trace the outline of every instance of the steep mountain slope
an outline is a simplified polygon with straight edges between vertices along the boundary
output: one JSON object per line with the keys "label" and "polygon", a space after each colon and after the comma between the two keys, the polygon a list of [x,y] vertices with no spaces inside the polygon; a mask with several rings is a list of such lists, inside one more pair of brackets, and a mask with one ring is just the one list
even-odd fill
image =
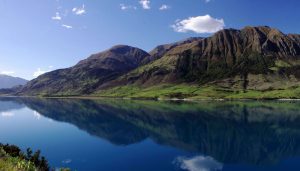
{"label": "steep mountain slope", "polygon": [[[278,30],[266,26],[262,27],[247,27],[241,30],[227,29],[218,32],[211,37],[199,40],[189,44],[185,44],[177,46],[168,51],[160,58],[148,64],[138,68],[106,86],[122,84],[134,84],[146,86],[156,85],[158,83],[196,83],[205,84],[213,82],[222,86],[226,86],[230,87],[235,86],[246,89],[250,86],[252,88],[259,83],[259,88],[267,89],[273,86],[260,85],[269,82],[274,82],[277,80],[285,82],[290,81],[292,86],[298,85],[300,77],[300,68],[299,64],[300,54],[300,35],[288,35],[284,34]],[[275,87],[280,87],[282,83],[278,83]],[[258,75],[264,75],[262,79]],[[272,78],[276,80],[269,80]],[[271,75],[270,79],[267,78]]]}
{"label": "steep mountain slope", "polygon": [[156,60],[162,57],[168,52],[173,49],[179,46],[183,45],[187,46],[191,46],[192,48],[193,44],[194,44],[203,39],[204,38],[198,37],[193,37],[177,42],[168,44],[160,45],[156,47],[151,51],[149,53],[151,56],[152,61]]}
{"label": "steep mountain slope", "polygon": [[137,97],[174,97],[183,98],[187,97],[238,98],[251,97],[274,98],[300,98],[300,35],[294,34],[285,34],[276,29],[265,26],[260,27],[246,27],[242,30],[228,29],[222,30],[207,38],[192,38],[176,43],[158,46],[153,50],[149,54],[139,49],[127,46],[117,46],[98,54],[93,55],[85,60],[70,68],[54,71],[43,75],[24,86],[18,94],[21,95],[48,95],[52,96],[65,95],[79,95]]}
{"label": "steep mountain slope", "polygon": [[25,85],[28,81],[24,79],[16,77],[8,76],[9,75],[4,75],[0,74],[0,89],[9,88],[10,88],[20,85]]}
{"label": "steep mountain slope", "polygon": [[92,92],[100,85],[116,78],[119,76],[124,74],[131,70],[136,68],[143,63],[144,59],[150,55],[146,52],[137,48],[132,47],[123,45],[119,45],[113,47],[110,49],[100,53],[92,55],[88,58],[79,62],[79,63],[74,66],[70,68],[57,70],[52,72],[47,73],[31,81],[26,85],[24,86],[19,94],[24,95],[75,95],[88,94]]}

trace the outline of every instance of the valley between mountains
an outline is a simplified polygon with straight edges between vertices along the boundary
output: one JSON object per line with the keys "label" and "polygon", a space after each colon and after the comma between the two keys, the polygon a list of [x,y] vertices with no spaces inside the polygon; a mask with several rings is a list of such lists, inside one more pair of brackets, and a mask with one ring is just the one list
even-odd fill
{"label": "valley between mountains", "polygon": [[6,95],[59,97],[64,96],[86,96],[140,98],[145,98],[214,99],[275,99],[286,98],[291,99],[300,98],[300,34],[285,34],[276,29],[265,26],[260,27],[246,27],[240,30],[232,29],[221,30],[210,37],[202,38],[191,38],[175,43],[158,46],[149,53],[141,49],[125,45],[117,45],[105,51],[92,55],[69,68],[56,70],[42,75],[23,86],[1,93]]}

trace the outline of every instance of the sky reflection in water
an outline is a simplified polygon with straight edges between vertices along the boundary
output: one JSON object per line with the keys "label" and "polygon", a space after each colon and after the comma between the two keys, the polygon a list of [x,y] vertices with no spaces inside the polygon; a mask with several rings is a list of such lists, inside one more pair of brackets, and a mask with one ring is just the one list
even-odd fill
{"label": "sky reflection in water", "polygon": [[126,170],[130,171],[141,170],[180,170],[199,171],[222,170],[300,170],[300,106],[298,102],[197,102],[193,103],[119,100],[78,100],[19,98],[0,98],[0,142],[15,144],[25,149],[29,147],[36,149],[41,149],[52,165],[58,167],[68,167],[79,170]]}

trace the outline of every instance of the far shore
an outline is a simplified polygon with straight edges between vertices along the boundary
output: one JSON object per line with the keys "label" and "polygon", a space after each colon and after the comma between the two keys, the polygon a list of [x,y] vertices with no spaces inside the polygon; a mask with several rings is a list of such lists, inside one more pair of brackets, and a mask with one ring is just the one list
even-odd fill
{"label": "far shore", "polygon": [[92,100],[103,99],[114,99],[133,100],[144,100],[163,101],[300,101],[300,98],[294,98],[296,99],[290,98],[231,98],[233,99],[227,98],[204,98],[200,99],[196,98],[182,98],[184,99],[178,98],[150,98],[144,97],[146,98],[138,97],[124,97],[100,96],[6,96],[0,95],[0,98],[34,98],[53,99],[88,99]]}

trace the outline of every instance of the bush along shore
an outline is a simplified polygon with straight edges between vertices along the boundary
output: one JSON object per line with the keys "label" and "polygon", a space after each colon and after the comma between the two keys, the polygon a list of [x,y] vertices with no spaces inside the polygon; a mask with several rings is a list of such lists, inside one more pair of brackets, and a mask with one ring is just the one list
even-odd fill
{"label": "bush along shore", "polygon": [[[45,171],[56,170],[58,169],[52,169],[50,167],[45,157],[41,156],[41,152],[42,151],[38,150],[34,152],[29,148],[24,152],[18,147],[14,145],[5,144],[5,145],[0,143],[0,170],[11,171]],[[63,171],[69,171],[69,169],[60,169],[57,170]]]}

